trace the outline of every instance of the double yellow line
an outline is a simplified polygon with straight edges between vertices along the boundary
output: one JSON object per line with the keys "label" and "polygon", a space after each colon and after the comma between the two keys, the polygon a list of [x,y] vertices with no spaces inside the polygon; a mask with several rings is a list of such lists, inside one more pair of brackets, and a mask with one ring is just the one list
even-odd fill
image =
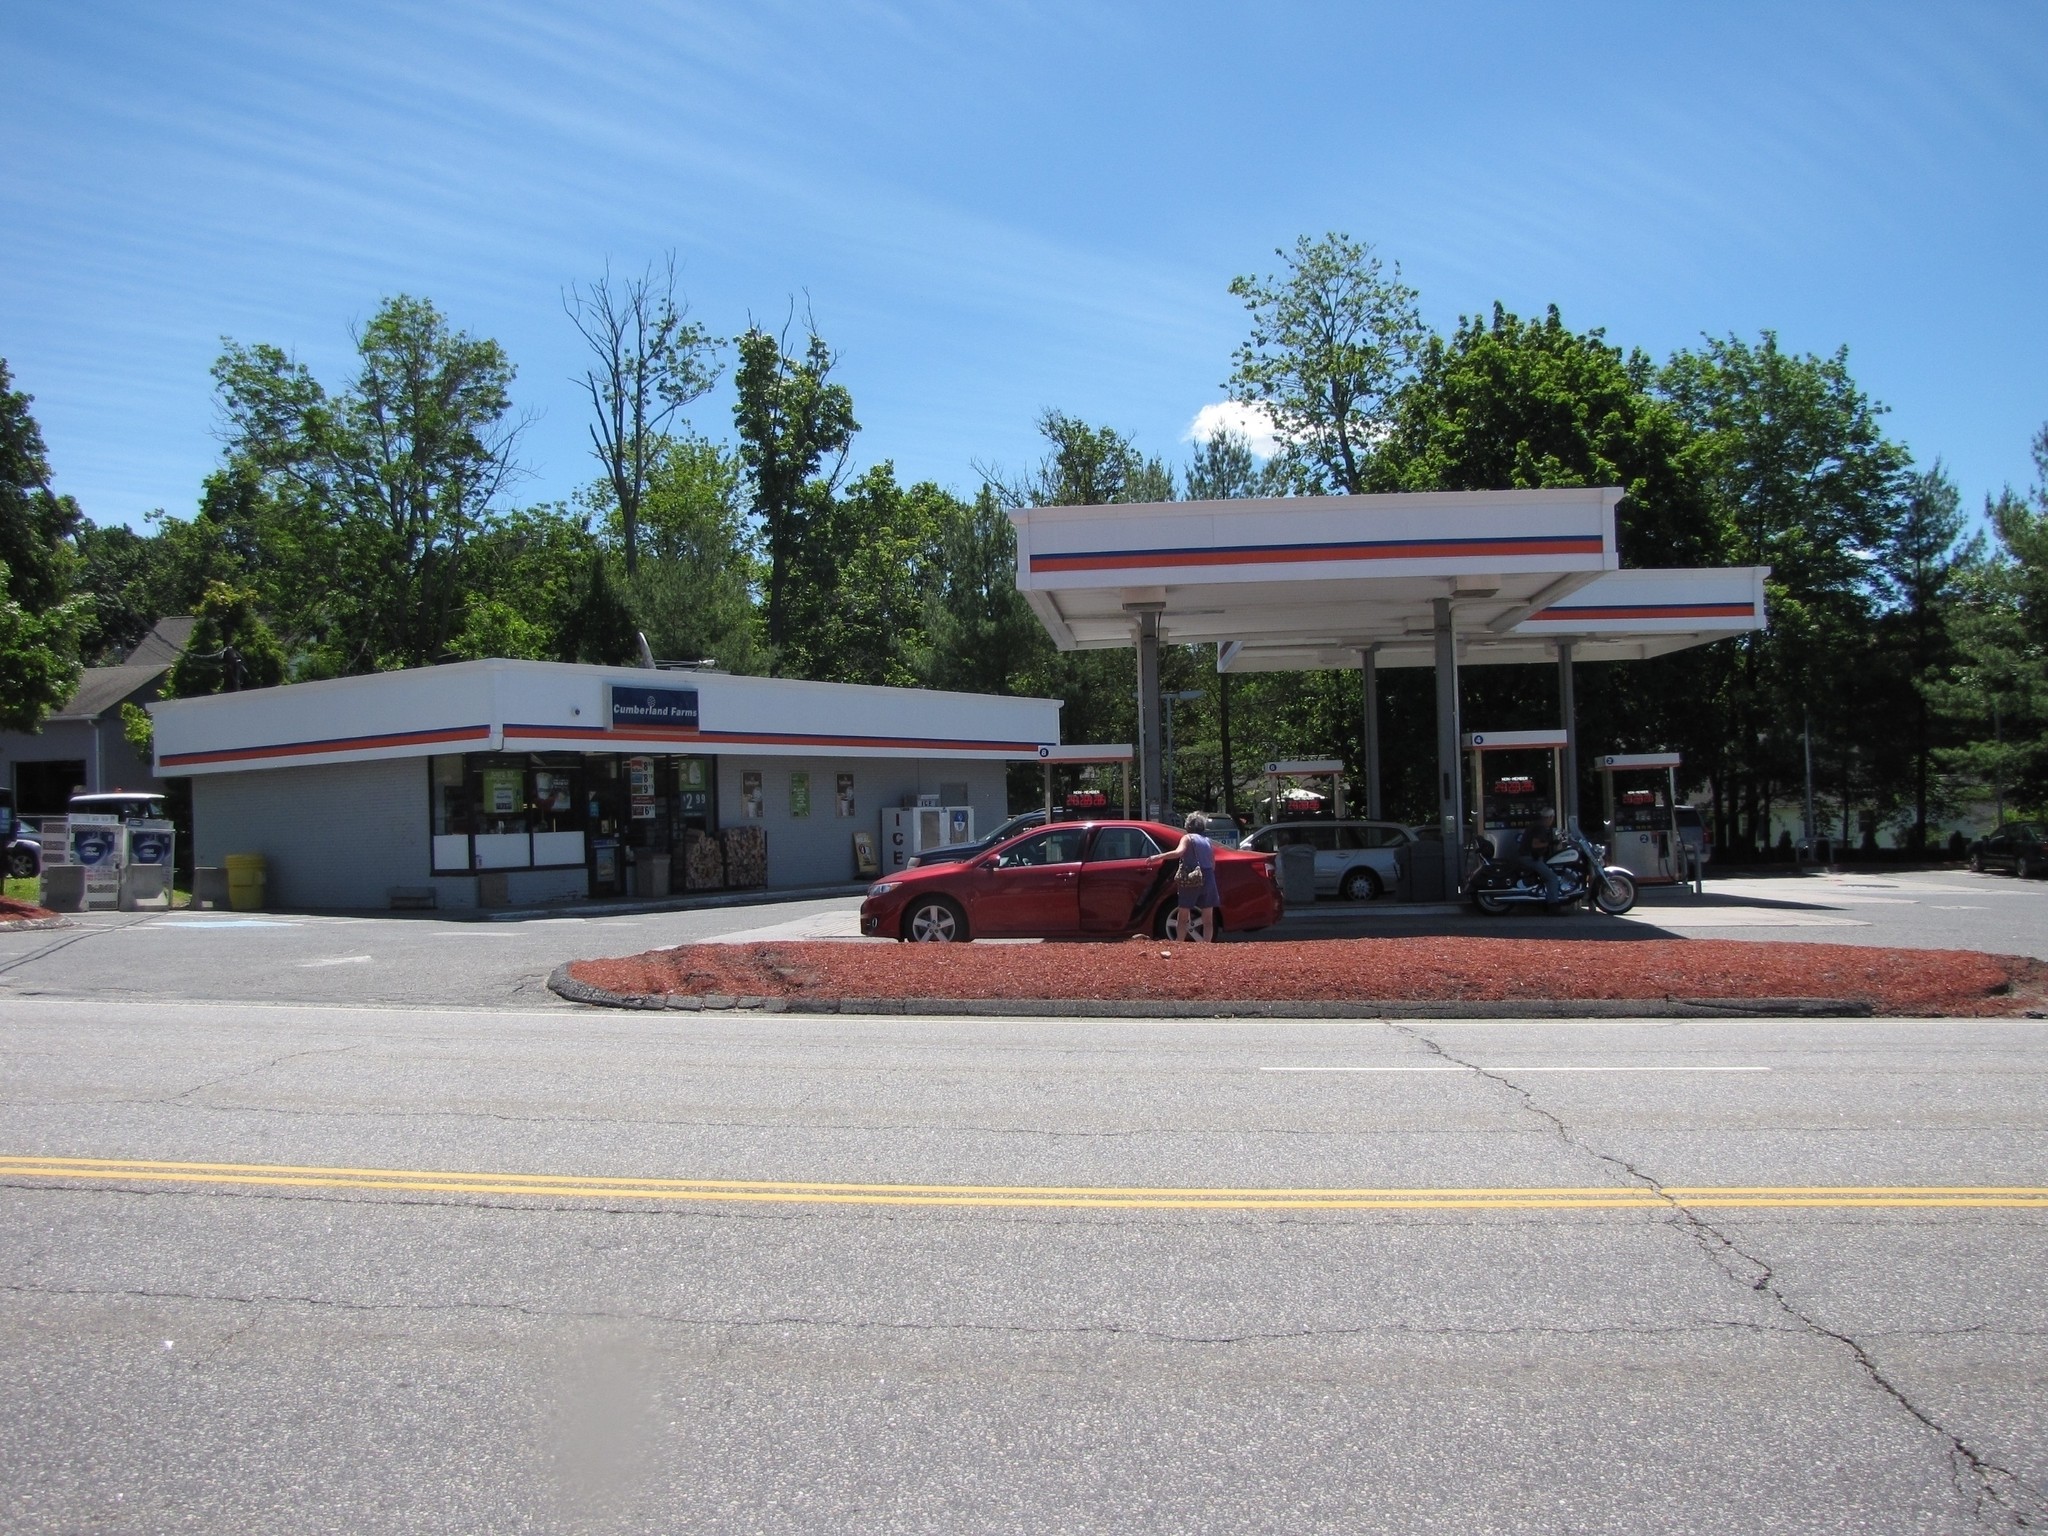
{"label": "double yellow line", "polygon": [[1271,1211],[1396,1211],[1726,1208],[2048,1208],[2048,1186],[1672,1186],[1659,1191],[1633,1187],[1367,1188],[1211,1188],[886,1184],[619,1177],[0,1155],[0,1184],[45,1180],[102,1188],[144,1185],[480,1196],[555,1201],[655,1202],[937,1207]]}

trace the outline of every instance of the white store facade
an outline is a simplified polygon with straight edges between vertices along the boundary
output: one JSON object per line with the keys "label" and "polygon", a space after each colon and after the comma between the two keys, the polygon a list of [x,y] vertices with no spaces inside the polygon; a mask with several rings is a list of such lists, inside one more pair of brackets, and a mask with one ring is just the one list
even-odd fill
{"label": "white store facade", "polygon": [[848,883],[860,877],[855,834],[878,840],[883,810],[924,803],[967,811],[974,830],[989,831],[1007,812],[1006,767],[1058,742],[1060,701],[786,680],[705,672],[486,660],[152,704],[158,775],[192,780],[195,862],[218,866],[229,853],[265,856],[269,905],[296,908],[379,908],[430,891],[438,909],[670,894],[713,887],[690,874],[704,839],[747,828],[738,847],[762,850],[763,867],[727,884],[788,888]]}

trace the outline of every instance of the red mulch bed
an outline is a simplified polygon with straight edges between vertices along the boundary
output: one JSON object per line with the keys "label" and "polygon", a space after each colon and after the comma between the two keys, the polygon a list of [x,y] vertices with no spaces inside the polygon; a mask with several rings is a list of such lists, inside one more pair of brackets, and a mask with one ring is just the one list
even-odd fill
{"label": "red mulch bed", "polygon": [[2002,1015],[2040,1007],[2048,992],[2048,965],[2028,958],[1960,951],[1719,940],[1652,940],[1629,943],[1444,937],[1183,945],[1137,940],[1122,943],[955,946],[805,942],[686,946],[628,957],[573,962],[570,973],[585,983],[620,993],[877,999],[1132,1000],[1245,1002],[1724,999],[1818,997],[1866,1003],[1879,1013],[1915,1015]]}
{"label": "red mulch bed", "polygon": [[26,901],[0,896],[0,922],[49,919],[57,914]]}

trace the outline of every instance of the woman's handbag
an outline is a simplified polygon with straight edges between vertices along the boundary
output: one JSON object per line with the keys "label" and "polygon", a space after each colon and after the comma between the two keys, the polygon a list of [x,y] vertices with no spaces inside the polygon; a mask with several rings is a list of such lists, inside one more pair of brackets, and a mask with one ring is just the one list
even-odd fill
{"label": "woman's handbag", "polygon": [[1192,893],[1202,891],[1206,884],[1205,873],[1199,865],[1182,867],[1177,877],[1176,886],[1177,891]]}

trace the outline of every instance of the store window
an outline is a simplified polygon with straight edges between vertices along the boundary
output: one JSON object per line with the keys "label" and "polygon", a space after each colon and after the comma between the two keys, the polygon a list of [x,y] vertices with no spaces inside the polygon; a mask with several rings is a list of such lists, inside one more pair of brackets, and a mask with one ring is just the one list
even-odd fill
{"label": "store window", "polygon": [[584,865],[586,824],[581,759],[572,754],[490,755],[441,755],[430,760],[432,863],[436,873],[465,873],[484,870]]}

